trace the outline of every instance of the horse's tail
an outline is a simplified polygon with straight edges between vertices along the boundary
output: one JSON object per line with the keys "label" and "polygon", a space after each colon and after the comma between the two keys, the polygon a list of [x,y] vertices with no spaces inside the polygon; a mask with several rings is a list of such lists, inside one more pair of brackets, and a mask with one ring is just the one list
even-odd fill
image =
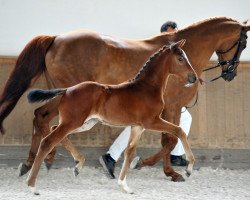
{"label": "horse's tail", "polygon": [[41,102],[49,100],[59,95],[61,95],[65,94],[65,93],[67,89],[54,89],[48,90],[34,89],[29,92],[27,96],[29,103]]}
{"label": "horse's tail", "polygon": [[8,79],[2,93],[0,97],[0,132],[4,135],[3,122],[4,120],[9,114],[13,109],[22,95],[30,86],[33,80],[35,80],[43,73],[46,68],[45,63],[45,59],[46,53],[52,44],[56,36],[38,36],[29,42],[18,57],[15,66]]}

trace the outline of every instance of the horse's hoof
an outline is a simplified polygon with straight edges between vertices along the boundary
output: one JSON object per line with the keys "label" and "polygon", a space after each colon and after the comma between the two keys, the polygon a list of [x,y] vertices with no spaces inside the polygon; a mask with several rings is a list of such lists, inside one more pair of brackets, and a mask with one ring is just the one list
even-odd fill
{"label": "horse's hoof", "polygon": [[35,195],[40,195],[40,193],[35,189],[37,188],[29,186],[30,191]]}
{"label": "horse's hoof", "polygon": [[177,182],[185,182],[185,178],[184,180],[183,176],[179,175],[178,177],[170,179],[172,180],[170,181]]}
{"label": "horse's hoof", "polygon": [[79,174],[79,170],[76,166],[73,171],[75,177],[77,177]]}
{"label": "horse's hoof", "polygon": [[51,168],[52,164],[50,163],[46,160],[44,160],[45,166],[48,172]]}
{"label": "horse's hoof", "polygon": [[142,159],[141,158],[137,156],[137,157],[134,158],[130,165],[130,169],[136,169],[140,170],[142,167],[141,163]]}
{"label": "horse's hoof", "polygon": [[26,174],[30,169],[30,167],[29,167],[24,163],[20,163],[20,165],[18,167],[19,174],[17,175],[20,177]]}

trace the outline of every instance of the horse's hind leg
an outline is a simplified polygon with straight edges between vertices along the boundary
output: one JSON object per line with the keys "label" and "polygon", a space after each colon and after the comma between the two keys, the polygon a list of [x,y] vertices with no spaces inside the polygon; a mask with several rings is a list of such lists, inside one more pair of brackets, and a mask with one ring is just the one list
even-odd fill
{"label": "horse's hind leg", "polygon": [[129,167],[130,164],[134,156],[137,145],[142,133],[144,129],[140,126],[136,126],[132,127],[130,136],[127,148],[124,154],[124,160],[121,171],[119,176],[118,183],[122,188],[125,192],[129,193],[133,193],[133,192],[128,186],[126,181],[126,177]]}

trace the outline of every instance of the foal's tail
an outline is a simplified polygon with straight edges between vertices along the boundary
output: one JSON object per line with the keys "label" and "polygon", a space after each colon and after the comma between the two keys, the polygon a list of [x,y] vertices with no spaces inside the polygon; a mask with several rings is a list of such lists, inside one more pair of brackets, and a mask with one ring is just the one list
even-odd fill
{"label": "foal's tail", "polygon": [[27,96],[29,103],[31,103],[47,101],[59,95],[61,95],[65,94],[65,93],[67,89],[54,89],[48,90],[34,89],[29,92]]}
{"label": "foal's tail", "polygon": [[4,130],[2,124],[4,120],[14,108],[18,101],[22,95],[31,85],[32,81],[37,79],[46,69],[45,62],[45,57],[48,50],[54,41],[56,36],[47,36],[39,36],[31,40],[22,51],[17,60],[15,66],[10,75],[6,83],[2,93],[0,96],[0,132],[4,135]]}

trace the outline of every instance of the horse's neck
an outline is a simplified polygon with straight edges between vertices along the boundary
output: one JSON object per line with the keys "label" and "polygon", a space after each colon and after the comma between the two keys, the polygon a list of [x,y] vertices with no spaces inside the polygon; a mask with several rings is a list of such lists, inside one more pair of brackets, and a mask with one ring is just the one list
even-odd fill
{"label": "horse's neck", "polygon": [[200,33],[199,32],[194,35],[187,33],[189,32],[184,32],[177,37],[182,38],[186,38],[188,43],[184,46],[184,50],[188,56],[189,60],[192,65],[198,76],[200,76],[203,70],[206,66],[213,53],[216,49],[218,42],[219,38],[218,40],[217,34],[209,35]]}
{"label": "horse's neck", "polygon": [[217,50],[219,42],[228,37],[229,33],[225,29],[226,26],[222,26],[224,22],[223,19],[218,18],[218,20],[216,20],[216,19],[211,22],[208,21],[200,24],[196,26],[187,28],[180,31],[176,33],[176,40],[183,39],[184,37],[187,41],[185,46],[184,44],[184,49],[187,54],[189,59],[195,70],[198,76],[200,76],[203,70],[206,66],[213,53]]}

